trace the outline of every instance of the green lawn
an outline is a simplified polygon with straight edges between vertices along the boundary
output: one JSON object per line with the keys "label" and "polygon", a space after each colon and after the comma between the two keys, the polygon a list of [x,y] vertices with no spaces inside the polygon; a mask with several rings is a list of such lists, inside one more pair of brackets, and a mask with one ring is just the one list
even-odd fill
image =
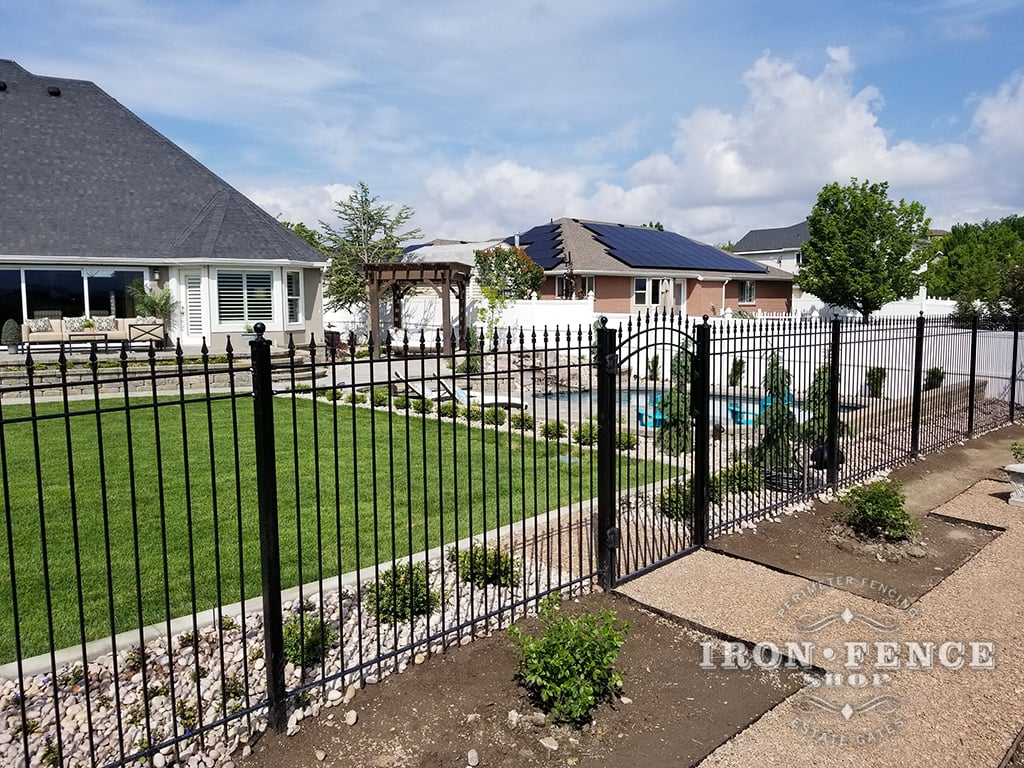
{"label": "green lawn", "polygon": [[[58,648],[82,642],[81,620],[87,640],[166,619],[257,595],[261,590],[252,404],[249,396],[213,401],[133,400],[131,413],[115,411],[124,401],[103,400],[98,414],[90,402],[73,403],[66,417],[60,404],[40,405],[38,413],[55,418],[11,423],[30,414],[28,406],[3,405],[0,428],[7,515],[0,537],[0,550],[15,563],[17,616],[9,564],[0,568],[0,662],[16,657],[15,626],[21,638],[23,658],[46,651],[52,643]],[[484,427],[369,409],[277,398],[275,408],[282,585],[289,586],[339,573],[350,571],[529,516],[596,493],[596,455],[584,449],[576,462],[558,461],[558,445]],[[652,468],[634,460],[629,477],[646,476]]]}

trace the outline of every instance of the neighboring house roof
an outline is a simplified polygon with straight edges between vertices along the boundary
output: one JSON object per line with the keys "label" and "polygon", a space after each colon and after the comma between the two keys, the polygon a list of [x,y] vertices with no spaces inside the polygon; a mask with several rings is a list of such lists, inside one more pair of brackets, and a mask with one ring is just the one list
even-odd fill
{"label": "neighboring house roof", "polygon": [[238,260],[316,264],[327,263],[323,255],[91,82],[33,75],[11,60],[0,60],[0,254],[26,261],[101,261],[111,263],[156,264],[171,262]]}
{"label": "neighboring house roof", "polygon": [[807,220],[787,227],[751,230],[738,241],[732,248],[732,253],[736,254],[751,253],[767,253],[798,250],[802,244],[809,239],[809,234]]}
{"label": "neighboring house roof", "polygon": [[416,262],[456,262],[475,266],[475,251],[489,248],[502,243],[500,239],[477,242],[445,240],[436,240],[426,243],[408,246],[404,250],[403,261]]}
{"label": "neighboring house roof", "polygon": [[[689,274],[747,275],[753,278],[773,276],[791,279],[789,274],[774,275],[765,266],[675,233],[644,227],[565,218],[561,218],[527,230],[519,235],[519,241],[533,261],[551,273],[565,267],[570,259],[575,273],[601,275],[674,272]],[[507,244],[515,241],[515,236],[504,239]]]}

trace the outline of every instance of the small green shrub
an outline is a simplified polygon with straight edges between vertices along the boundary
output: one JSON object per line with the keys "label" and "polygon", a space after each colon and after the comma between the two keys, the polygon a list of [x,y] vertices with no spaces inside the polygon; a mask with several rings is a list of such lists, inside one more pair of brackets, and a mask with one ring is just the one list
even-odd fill
{"label": "small green shrub", "polygon": [[1018,463],[1024,463],[1024,442],[1018,441],[1011,442],[1011,452],[1015,462]]}
{"label": "small green shrub", "polygon": [[566,436],[568,430],[566,424],[560,420],[546,422],[542,430],[542,434],[546,440],[556,440]]}
{"label": "small green shrub", "polygon": [[629,432],[619,432],[616,436],[616,447],[620,450],[629,450],[635,448],[638,444],[638,438],[636,434]]}
{"label": "small green shrub", "polygon": [[596,423],[589,421],[579,425],[572,433],[572,438],[577,444],[589,446],[595,444],[598,438],[598,429]]}
{"label": "small green shrub", "polygon": [[675,521],[692,521],[695,513],[695,503],[692,485],[676,481],[663,488],[658,498],[657,506],[659,513]]}
{"label": "small green shrub", "polygon": [[923,391],[927,391],[940,388],[944,380],[945,374],[943,367],[932,367],[927,370],[924,383],[922,387]]}
{"label": "small green shrub", "polygon": [[233,674],[227,676],[222,683],[222,695],[225,700],[236,699],[242,699],[245,693],[244,684],[241,678]]}
{"label": "small green shrub", "polygon": [[727,378],[727,382],[728,386],[734,388],[740,385],[742,381],[745,368],[745,361],[741,358],[733,358]]}
{"label": "small green shrub", "polygon": [[485,410],[483,414],[483,419],[484,423],[492,425],[502,425],[505,423],[507,416],[505,409],[498,407],[492,407]]}
{"label": "small green shrub", "polygon": [[529,636],[517,627],[510,627],[509,635],[518,647],[519,659],[517,674],[523,684],[543,709],[557,722],[580,724],[588,720],[592,709],[601,701],[611,697],[622,684],[622,675],[613,669],[628,630],[628,624],[608,610],[571,617],[561,614],[560,595],[556,592],[540,602],[540,619],[542,630],[539,637]]}
{"label": "small green shrub", "polygon": [[357,359],[362,359],[370,357],[370,351],[367,347],[362,349],[358,349],[353,356]]}
{"label": "small green shrub", "polygon": [[146,651],[139,644],[133,644],[126,653],[125,658],[125,668],[127,671],[136,672],[140,670],[145,662],[147,657]]}
{"label": "small green shrub", "polygon": [[58,766],[60,763],[60,752],[57,744],[49,733],[44,736],[44,746],[41,755],[41,760],[44,766]]}
{"label": "small green shrub", "polygon": [[732,464],[716,473],[711,477],[709,489],[709,497],[712,502],[720,503],[730,494],[734,493],[756,491],[763,487],[764,481],[762,470],[758,467],[746,462]]}
{"label": "small green shrub", "polygon": [[423,562],[413,565],[405,564],[399,565],[381,574],[377,581],[371,584],[368,590],[368,611],[380,621],[406,621],[415,616],[427,614],[440,603],[440,596],[429,589],[429,578],[427,568]]}
{"label": "small green shrub", "polygon": [[193,631],[189,630],[178,636],[178,649],[195,648],[198,646],[197,640]]}
{"label": "small green shrub", "polygon": [[535,423],[534,417],[530,414],[523,412],[518,412],[511,415],[510,423],[512,428],[518,430],[533,430]]}
{"label": "small green shrub", "polygon": [[371,394],[373,407],[379,407],[388,405],[391,397],[391,393],[387,387],[374,387]]}
{"label": "small green shrub", "polygon": [[846,522],[856,533],[870,537],[884,537],[891,540],[907,539],[916,529],[916,520],[905,511],[905,496],[899,483],[894,480],[884,480],[857,487],[851,490],[841,499],[846,509]]}
{"label": "small green shrub", "polygon": [[517,564],[511,556],[495,547],[473,544],[469,549],[460,551],[453,547],[448,552],[448,561],[455,566],[460,579],[481,588],[487,585],[507,587],[515,587],[518,583]]}
{"label": "small green shrub", "polygon": [[321,663],[324,659],[328,650],[334,643],[336,638],[334,630],[322,619],[316,616],[298,613],[288,617],[283,626],[284,650],[286,658],[297,667],[305,668]]}
{"label": "small green shrub", "polygon": [[438,410],[438,415],[443,418],[454,418],[458,413],[458,409],[456,403],[449,401],[439,403]]}
{"label": "small green shrub", "polygon": [[15,344],[21,344],[22,338],[20,325],[13,319],[9,319],[4,322],[0,335],[0,344],[6,345]]}
{"label": "small green shrub", "polygon": [[873,398],[881,398],[887,372],[884,367],[876,366],[868,369],[866,373],[866,380],[869,396]]}
{"label": "small green shrub", "polygon": [[477,404],[471,404],[461,411],[463,415],[470,421],[481,421],[483,418],[483,407]]}
{"label": "small green shrub", "polygon": [[344,399],[346,403],[350,403],[363,404],[367,402],[367,395],[364,393],[351,393],[346,395]]}
{"label": "small green shrub", "polygon": [[393,408],[400,410],[407,410],[409,407],[409,398],[405,396],[396,396],[391,402]]}
{"label": "small green shrub", "polygon": [[420,414],[428,414],[433,412],[434,406],[434,402],[430,400],[420,398],[418,399],[411,399],[409,403],[410,410]]}
{"label": "small green shrub", "polygon": [[195,729],[198,724],[198,715],[196,707],[183,700],[178,700],[175,710],[179,726],[180,725],[186,734]]}

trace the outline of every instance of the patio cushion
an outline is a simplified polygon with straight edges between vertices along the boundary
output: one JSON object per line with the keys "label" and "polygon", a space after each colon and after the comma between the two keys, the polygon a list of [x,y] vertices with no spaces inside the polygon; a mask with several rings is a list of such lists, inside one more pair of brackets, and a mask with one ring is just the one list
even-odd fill
{"label": "patio cushion", "polygon": [[118,331],[118,323],[116,317],[108,316],[94,318],[94,330],[101,332]]}
{"label": "patio cushion", "polygon": [[49,318],[39,318],[35,319],[30,319],[25,322],[30,332],[52,332],[53,328]]}
{"label": "patio cushion", "polygon": [[63,320],[65,332],[72,333],[82,331],[85,323],[89,318],[82,316],[84,317],[65,317]]}

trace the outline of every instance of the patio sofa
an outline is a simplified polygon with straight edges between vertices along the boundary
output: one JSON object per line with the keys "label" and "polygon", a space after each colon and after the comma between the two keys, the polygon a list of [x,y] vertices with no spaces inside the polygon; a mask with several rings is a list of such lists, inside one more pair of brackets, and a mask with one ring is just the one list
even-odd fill
{"label": "patio sofa", "polygon": [[152,341],[162,345],[164,324],[159,318],[145,317],[122,318],[110,317],[93,317],[91,327],[85,324],[87,317],[63,317],[61,318],[42,318],[29,320],[21,326],[23,344],[28,345],[39,344],[86,343],[94,341],[98,343],[119,343],[125,340],[134,343],[148,343]]}

